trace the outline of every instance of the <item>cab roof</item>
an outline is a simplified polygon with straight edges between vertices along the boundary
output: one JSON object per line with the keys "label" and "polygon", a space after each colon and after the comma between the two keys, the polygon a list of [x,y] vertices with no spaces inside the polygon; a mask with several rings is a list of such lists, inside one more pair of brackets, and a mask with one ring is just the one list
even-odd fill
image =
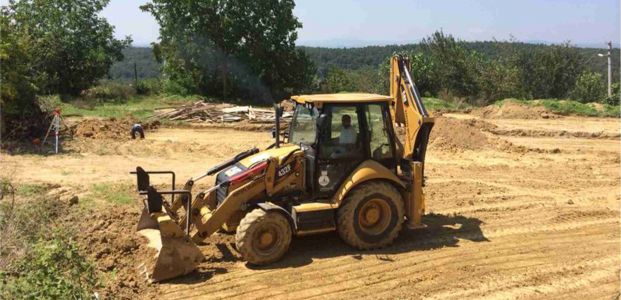
{"label": "cab roof", "polygon": [[292,96],[291,98],[298,103],[302,104],[309,103],[351,103],[374,102],[388,102],[392,99],[388,96],[376,94],[362,93],[339,93],[337,94],[324,94],[302,95]]}

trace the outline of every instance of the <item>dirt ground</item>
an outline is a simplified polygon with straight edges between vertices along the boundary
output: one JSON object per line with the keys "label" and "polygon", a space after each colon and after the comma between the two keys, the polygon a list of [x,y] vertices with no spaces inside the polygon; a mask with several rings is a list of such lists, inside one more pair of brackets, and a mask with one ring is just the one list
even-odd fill
{"label": "dirt ground", "polygon": [[[218,234],[199,247],[209,258],[193,274],[161,284],[148,285],[135,275],[132,266],[138,264],[140,249],[134,236],[140,204],[109,207],[75,223],[84,226],[88,251],[103,271],[116,270],[116,275],[103,294],[115,298],[156,298],[167,299],[210,298],[328,298],[333,299],[352,298],[493,298],[618,299],[620,290],[620,151],[618,119],[567,117],[525,119],[492,117],[476,114],[446,114],[438,119],[427,155],[426,174],[427,216],[423,219],[428,228],[416,231],[404,230],[393,246],[381,250],[357,251],[347,246],[333,233],[297,238],[282,261],[263,268],[251,268],[241,261],[230,235]],[[270,132],[204,128],[161,128],[147,132],[146,140],[130,140],[123,138],[76,138],[65,143],[65,154],[44,156],[32,154],[1,155],[2,170],[18,183],[53,183],[86,196],[94,183],[105,183],[131,185],[135,179],[128,173],[138,165],[147,169],[176,171],[180,181],[203,172],[210,166],[254,146],[264,148],[272,142]],[[211,178],[204,181],[203,187],[214,182]]]}

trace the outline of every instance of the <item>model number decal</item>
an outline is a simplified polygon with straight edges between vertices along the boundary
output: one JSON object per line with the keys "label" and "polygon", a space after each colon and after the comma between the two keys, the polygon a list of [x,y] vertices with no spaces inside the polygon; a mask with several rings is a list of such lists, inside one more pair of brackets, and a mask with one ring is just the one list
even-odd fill
{"label": "model number decal", "polygon": [[278,170],[277,175],[278,177],[282,177],[289,173],[292,169],[292,167],[291,163],[288,164]]}

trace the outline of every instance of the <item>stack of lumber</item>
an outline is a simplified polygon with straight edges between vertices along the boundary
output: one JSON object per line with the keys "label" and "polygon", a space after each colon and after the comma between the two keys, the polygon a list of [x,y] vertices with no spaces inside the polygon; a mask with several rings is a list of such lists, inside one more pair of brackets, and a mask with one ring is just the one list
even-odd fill
{"label": "stack of lumber", "polygon": [[[170,109],[154,114],[151,118],[160,118],[172,120],[182,120],[190,122],[225,123],[232,122],[247,121],[251,123],[273,123],[275,118],[275,114],[273,109],[263,108],[255,108],[251,106],[237,106],[230,104],[217,104],[200,101],[192,104],[185,105],[174,109]],[[291,111],[283,113],[283,119],[290,119],[292,115]]]}

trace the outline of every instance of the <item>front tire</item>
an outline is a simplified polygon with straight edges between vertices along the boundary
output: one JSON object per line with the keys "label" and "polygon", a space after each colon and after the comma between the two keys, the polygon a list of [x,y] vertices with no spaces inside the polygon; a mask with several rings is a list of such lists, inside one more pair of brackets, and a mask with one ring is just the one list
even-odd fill
{"label": "front tire", "polygon": [[341,238],[348,244],[359,249],[367,249],[380,248],[391,244],[398,235],[402,227],[404,220],[404,203],[400,193],[392,184],[385,182],[377,181],[373,182],[364,183],[357,187],[347,195],[337,213],[337,230]]}
{"label": "front tire", "polygon": [[254,265],[265,265],[279,260],[287,251],[291,242],[292,236],[292,231],[288,220],[281,213],[274,211],[265,211],[261,209],[254,209],[243,218],[238,226],[235,238],[236,242],[236,247],[246,261]]}

